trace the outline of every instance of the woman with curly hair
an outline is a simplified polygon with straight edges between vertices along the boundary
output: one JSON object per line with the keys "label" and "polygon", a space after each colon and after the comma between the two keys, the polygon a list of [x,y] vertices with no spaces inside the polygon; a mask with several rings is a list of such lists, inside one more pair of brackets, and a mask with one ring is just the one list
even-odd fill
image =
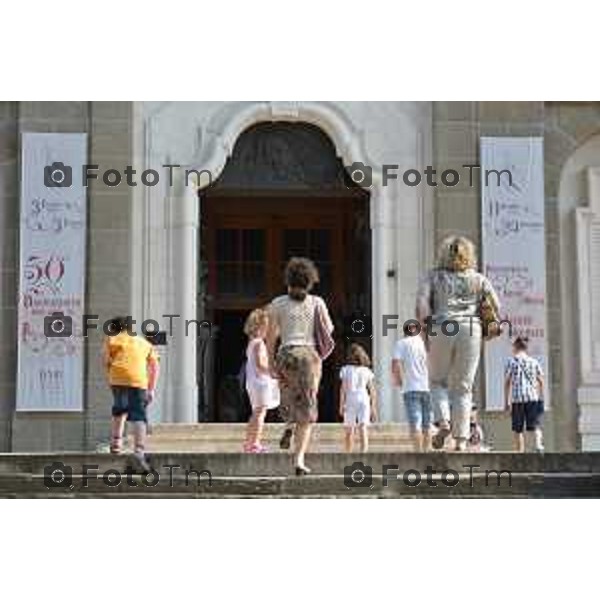
{"label": "woman with curly hair", "polygon": [[479,364],[482,338],[481,308],[483,302],[498,314],[499,304],[497,296],[489,280],[476,270],[476,255],[473,243],[463,236],[452,236],[445,239],[439,248],[437,264],[422,280],[417,296],[417,318],[423,322],[429,321],[429,366],[432,400],[438,431],[432,441],[433,447],[439,449],[443,447],[445,440],[451,433],[455,441],[455,451],[465,451],[469,435],[469,424],[472,401],[472,388]]}
{"label": "woman with curly hair", "polygon": [[333,325],[326,305],[323,299],[309,292],[319,280],[318,272],[313,262],[306,258],[293,257],[288,261],[285,271],[285,283],[287,287],[287,294],[274,298],[269,307],[269,327],[267,342],[270,356],[274,357],[277,340],[281,342],[275,358],[276,371],[275,376],[279,378],[282,406],[287,413],[288,427],[281,442],[283,448],[289,447],[290,439],[294,434],[295,442],[295,466],[297,475],[303,475],[310,472],[304,461],[305,453],[309,445],[312,427],[317,418],[317,397],[322,371],[322,360],[317,350],[316,328],[322,326],[330,335],[333,330]]}

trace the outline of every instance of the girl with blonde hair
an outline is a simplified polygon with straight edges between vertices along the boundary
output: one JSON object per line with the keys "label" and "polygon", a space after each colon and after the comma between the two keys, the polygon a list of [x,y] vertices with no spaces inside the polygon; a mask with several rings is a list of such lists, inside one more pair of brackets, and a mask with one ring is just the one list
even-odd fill
{"label": "girl with blonde hair", "polygon": [[275,408],[279,405],[279,391],[277,381],[271,377],[271,372],[265,339],[268,330],[269,320],[267,311],[259,308],[252,311],[245,322],[244,331],[249,339],[246,354],[246,390],[249,396],[252,409],[252,414],[248,423],[246,440],[244,450],[251,453],[263,452],[268,449],[262,445],[261,440],[267,410]]}

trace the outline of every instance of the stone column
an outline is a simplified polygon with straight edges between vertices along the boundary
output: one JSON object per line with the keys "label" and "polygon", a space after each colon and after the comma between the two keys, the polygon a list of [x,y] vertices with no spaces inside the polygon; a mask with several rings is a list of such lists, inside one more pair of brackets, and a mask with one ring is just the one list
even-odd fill
{"label": "stone column", "polygon": [[389,187],[378,185],[373,188],[371,209],[372,245],[372,303],[373,335],[373,361],[378,391],[379,419],[384,422],[398,420],[391,384],[390,375],[391,352],[395,336],[382,337],[382,320],[384,314],[393,314],[393,281],[388,276],[388,271],[393,265],[393,228],[390,216],[390,208]]}
{"label": "stone column", "polygon": [[600,445],[600,168],[590,168],[588,172],[589,194],[589,207],[576,209],[577,264],[578,274],[578,292],[579,336],[581,362],[580,383],[578,388],[579,420],[579,432],[581,436],[581,449],[585,451],[600,451]]}
{"label": "stone column", "polygon": [[0,246],[0,350],[2,357],[0,368],[0,452],[7,452],[11,450],[11,422],[15,407],[17,360],[17,291],[19,280],[19,267],[18,244],[20,219],[19,214],[19,167],[18,103],[1,101],[0,106],[0,238],[2,242]]}
{"label": "stone column", "polygon": [[197,287],[197,266],[199,217],[197,189],[194,185],[185,186],[182,179],[173,189],[173,194],[170,200],[171,207],[173,239],[173,257],[169,276],[172,287],[170,293],[170,304],[173,308],[173,313],[181,316],[172,320],[174,327],[169,351],[170,357],[169,389],[171,396],[167,401],[164,421],[170,422],[193,423],[197,421],[198,392],[196,371],[197,367],[197,326],[193,323],[185,323],[197,319],[196,303]]}

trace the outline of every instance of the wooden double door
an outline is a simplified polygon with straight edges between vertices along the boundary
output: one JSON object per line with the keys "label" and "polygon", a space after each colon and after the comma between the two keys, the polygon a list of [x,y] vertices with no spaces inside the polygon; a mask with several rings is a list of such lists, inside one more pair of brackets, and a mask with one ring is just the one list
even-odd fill
{"label": "wooden double door", "polygon": [[356,309],[357,298],[367,297],[369,248],[359,247],[366,242],[357,240],[357,221],[364,220],[365,207],[354,198],[232,198],[216,196],[204,199],[202,218],[204,226],[202,236],[206,294],[204,301],[208,318],[213,324],[214,334],[210,350],[211,360],[203,361],[204,415],[207,420],[224,421],[245,420],[249,406],[239,389],[239,375],[244,363],[246,341],[242,326],[250,310],[266,304],[274,297],[285,292],[283,272],[287,260],[294,256],[303,256],[312,259],[319,269],[320,281],[313,291],[325,299],[336,324],[337,354],[326,362],[320,396],[320,420],[331,421],[336,419],[337,394],[336,369],[344,350],[343,316]]}

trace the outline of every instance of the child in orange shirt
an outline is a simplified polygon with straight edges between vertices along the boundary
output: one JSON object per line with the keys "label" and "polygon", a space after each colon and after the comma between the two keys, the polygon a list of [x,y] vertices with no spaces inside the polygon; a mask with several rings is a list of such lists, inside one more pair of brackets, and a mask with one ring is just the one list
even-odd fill
{"label": "child in orange shirt", "polygon": [[131,424],[134,438],[134,455],[145,472],[151,470],[145,458],[145,444],[147,429],[146,407],[153,399],[159,372],[159,363],[157,354],[152,344],[142,336],[131,334],[127,331],[127,319],[118,316],[111,323],[111,334],[105,339],[105,365],[108,379],[113,395],[111,452],[117,454],[121,453],[124,426],[126,418]]}

